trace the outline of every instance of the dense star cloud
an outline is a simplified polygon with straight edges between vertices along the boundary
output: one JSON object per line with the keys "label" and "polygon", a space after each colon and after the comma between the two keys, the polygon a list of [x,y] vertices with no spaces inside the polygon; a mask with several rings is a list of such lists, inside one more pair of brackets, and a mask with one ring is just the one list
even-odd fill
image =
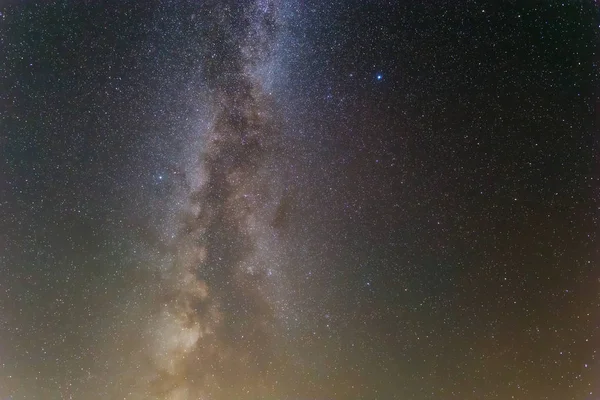
{"label": "dense star cloud", "polygon": [[186,205],[186,215],[180,232],[172,245],[175,250],[175,259],[169,274],[168,301],[149,334],[158,333],[152,350],[158,376],[152,383],[154,395],[176,399],[201,397],[208,393],[220,398],[221,386],[227,387],[228,380],[235,379],[237,384],[256,385],[269,363],[269,345],[274,311],[269,301],[265,278],[268,268],[273,268],[260,252],[278,249],[259,248],[263,237],[277,234],[271,226],[278,200],[278,177],[268,169],[280,133],[275,123],[269,98],[254,69],[267,61],[273,45],[277,19],[274,3],[253,4],[219,2],[211,5],[208,12],[231,19],[210,24],[210,40],[205,45],[217,53],[218,67],[208,64],[206,75],[214,90],[213,120],[207,132],[198,161],[200,165]]}
{"label": "dense star cloud", "polygon": [[600,291],[598,137],[598,6],[592,2],[552,1],[537,4],[424,1],[189,0],[185,1],[9,1],[0,3],[0,399],[181,400],[275,399],[298,400],[454,399],[593,400],[598,398]]}

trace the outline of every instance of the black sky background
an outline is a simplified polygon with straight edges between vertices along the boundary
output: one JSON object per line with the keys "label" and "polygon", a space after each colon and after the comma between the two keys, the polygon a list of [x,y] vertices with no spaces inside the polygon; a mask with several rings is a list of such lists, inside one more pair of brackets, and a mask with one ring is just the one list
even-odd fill
{"label": "black sky background", "polygon": [[[275,354],[295,355],[296,377],[282,371],[272,398],[384,399],[597,399],[598,393],[598,262],[598,4],[583,1],[507,2],[300,1],[281,4],[281,35],[270,90],[282,130],[282,152],[276,160],[284,187],[280,202],[281,234],[288,256],[283,272],[290,292],[287,329],[273,333],[284,345],[273,345]],[[211,117],[210,93],[224,85],[219,75],[226,48],[208,21],[213,2],[28,2],[2,3],[1,27],[0,224],[0,399],[106,398],[95,388],[113,386],[105,392],[123,398],[128,391],[117,375],[137,361],[130,356],[129,327],[146,318],[144,287],[155,273],[149,266],[168,252],[162,232],[176,209],[188,148],[203,145],[190,140]],[[236,379],[223,372],[224,381]]]}

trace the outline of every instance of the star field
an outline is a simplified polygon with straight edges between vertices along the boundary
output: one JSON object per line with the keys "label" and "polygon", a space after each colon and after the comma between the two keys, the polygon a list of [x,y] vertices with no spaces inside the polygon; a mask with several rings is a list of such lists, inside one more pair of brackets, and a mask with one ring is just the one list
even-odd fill
{"label": "star field", "polygon": [[600,278],[598,140],[598,61],[600,20],[596,2],[550,1],[534,4],[463,1],[303,1],[287,0],[31,2],[10,0],[0,5],[0,399],[124,399],[128,400],[315,399],[479,400],[484,399],[597,400],[600,396],[599,365]]}

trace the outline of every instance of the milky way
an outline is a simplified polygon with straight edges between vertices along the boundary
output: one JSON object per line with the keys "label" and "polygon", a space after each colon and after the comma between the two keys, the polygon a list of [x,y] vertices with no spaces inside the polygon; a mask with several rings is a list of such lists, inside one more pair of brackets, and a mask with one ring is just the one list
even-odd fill
{"label": "milky way", "polygon": [[[265,277],[274,266],[267,264],[261,253],[278,250],[265,248],[263,237],[277,235],[272,223],[278,199],[278,178],[268,169],[280,135],[269,96],[255,70],[269,62],[277,31],[277,11],[275,1],[212,3],[206,10],[210,32],[208,43],[203,44],[209,53],[214,51],[216,60],[205,66],[206,79],[213,90],[212,122],[203,139],[203,148],[197,149],[199,166],[194,177],[184,214],[182,228],[174,244],[175,260],[168,276],[167,293],[168,299],[156,322],[150,328],[157,341],[150,347],[157,376],[151,383],[151,393],[171,399],[197,398],[206,394],[231,397],[236,391],[260,385],[261,375],[273,361],[269,354],[269,344],[275,311],[269,300]],[[237,376],[234,390],[230,380]]]}
{"label": "milky way", "polygon": [[[209,41],[203,44],[209,54],[214,51],[214,65],[210,54],[204,69],[208,84],[212,90],[212,121],[203,139],[203,147],[198,150],[198,167],[190,178],[190,193],[182,213],[182,227],[173,244],[175,259],[167,277],[165,305],[149,330],[156,341],[150,345],[151,356],[156,369],[156,377],[152,379],[150,393],[170,399],[190,399],[210,395],[214,398],[226,398],[259,386],[264,373],[273,362],[269,353],[269,343],[274,325],[274,310],[265,278],[275,267],[264,258],[264,253],[278,251],[265,246],[265,237],[277,235],[273,223],[279,198],[278,177],[270,168],[280,135],[270,96],[266,91],[256,70],[269,62],[277,32],[277,4],[271,1],[241,2],[213,3],[199,13],[208,16]],[[236,376],[235,387],[230,381]]]}

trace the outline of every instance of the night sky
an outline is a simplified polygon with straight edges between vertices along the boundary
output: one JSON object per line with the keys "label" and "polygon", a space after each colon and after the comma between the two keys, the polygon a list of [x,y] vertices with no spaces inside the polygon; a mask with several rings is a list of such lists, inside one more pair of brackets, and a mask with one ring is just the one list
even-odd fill
{"label": "night sky", "polygon": [[599,83],[600,22],[598,2],[580,0],[548,1],[268,0],[26,1],[0,0],[0,400],[472,400],[495,399],[600,400],[600,218]]}

